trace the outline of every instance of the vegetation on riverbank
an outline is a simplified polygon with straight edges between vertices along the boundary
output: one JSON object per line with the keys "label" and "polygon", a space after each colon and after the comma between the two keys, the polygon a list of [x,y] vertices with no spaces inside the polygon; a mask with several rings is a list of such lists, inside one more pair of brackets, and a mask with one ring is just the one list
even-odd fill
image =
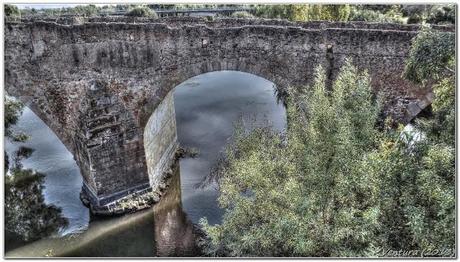
{"label": "vegetation on riverbank", "polygon": [[258,5],[255,13],[258,17],[287,19],[293,21],[309,21],[316,20],[339,21],[356,21],[379,22],[405,23],[412,24],[419,23],[442,24],[455,24],[455,5],[452,4],[440,5],[364,5],[360,4],[356,5],[329,5],[307,4],[291,4],[289,5]]}
{"label": "vegetation on riverbank", "polygon": [[[54,205],[46,204],[43,194],[45,175],[30,169],[23,168],[21,161],[27,158],[33,153],[33,149],[21,146],[17,151],[10,155],[5,152],[5,212],[5,236],[9,243],[4,247],[7,250],[21,243],[32,241],[55,234],[61,228],[67,225],[68,221],[62,217],[62,210]],[[29,137],[25,134],[16,132],[12,128],[17,122],[23,110],[23,104],[10,98],[5,98],[5,119],[4,123],[5,137],[15,142],[25,142]]]}
{"label": "vegetation on riverbank", "polygon": [[[310,89],[290,90],[288,101],[288,121],[287,140],[268,129],[261,129],[248,133],[241,129],[236,132],[234,142],[228,147],[219,171],[220,194],[219,203],[226,210],[222,224],[211,226],[203,219],[202,224],[209,238],[207,253],[214,256],[395,256],[394,250],[449,250],[443,253],[432,253],[433,256],[451,256],[455,245],[455,114],[454,57],[453,40],[442,33],[427,31],[415,38],[405,75],[411,80],[425,83],[436,82],[433,88],[437,96],[433,105],[433,117],[415,122],[415,127],[423,132],[425,138],[417,141],[411,133],[402,132],[402,127],[396,130],[389,127],[377,128],[378,104],[371,92],[370,80],[366,73],[359,72],[349,61],[342,69],[331,90],[326,90],[324,72],[318,68],[314,84]],[[422,56],[426,63],[421,62]]]}
{"label": "vegetation on riverbank", "polygon": [[285,19],[293,21],[309,21],[316,20],[339,21],[352,21],[385,22],[414,24],[419,23],[442,24],[455,24],[455,5],[451,4],[433,5],[362,5],[364,4],[351,5],[345,4],[341,5],[299,4],[278,5],[264,4],[239,5],[193,4],[128,4],[106,5],[102,6],[90,4],[88,5],[80,5],[73,7],[54,8],[38,10],[34,8],[27,8],[19,10],[15,5],[5,5],[5,15],[12,18],[18,18],[22,16],[41,15],[48,16],[71,15],[76,15],[88,17],[123,12],[131,16],[156,17],[154,10],[167,10],[171,9],[176,10],[194,9],[239,8],[251,8],[252,12],[246,12],[238,11],[230,16],[240,18],[256,18]]}
{"label": "vegetation on riverbank", "polygon": [[5,116],[4,120],[5,136],[10,139],[17,142],[22,142],[26,141],[29,137],[25,134],[21,132],[16,132],[11,129],[12,126],[16,124],[19,118],[22,113],[24,106],[23,104],[18,101],[14,100],[10,98],[5,98]]}
{"label": "vegetation on riverbank", "polygon": [[270,18],[287,19],[293,21],[327,20],[334,21],[348,21],[351,9],[349,5],[328,5],[306,4],[292,4],[288,5],[258,5],[255,14],[259,17]]}

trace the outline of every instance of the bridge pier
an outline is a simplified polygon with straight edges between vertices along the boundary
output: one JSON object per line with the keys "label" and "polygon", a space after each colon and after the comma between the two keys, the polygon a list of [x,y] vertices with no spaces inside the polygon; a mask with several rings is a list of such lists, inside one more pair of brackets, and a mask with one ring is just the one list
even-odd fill
{"label": "bridge pier", "polygon": [[84,182],[82,187],[81,198],[84,204],[90,207],[93,213],[100,214],[117,214],[145,208],[158,201],[162,191],[165,187],[164,182],[173,160],[178,146],[177,140],[173,98],[170,94],[156,108],[146,126],[145,130],[138,125],[134,115],[114,93],[110,91],[110,84],[102,81],[91,81],[86,98],[82,101],[80,110],[84,112],[80,117],[80,133],[75,140],[76,144],[75,157],[80,167]]}

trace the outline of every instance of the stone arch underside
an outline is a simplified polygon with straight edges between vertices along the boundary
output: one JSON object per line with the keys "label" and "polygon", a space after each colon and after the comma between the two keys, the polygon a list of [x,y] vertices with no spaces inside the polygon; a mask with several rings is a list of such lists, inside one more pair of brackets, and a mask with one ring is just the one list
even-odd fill
{"label": "stone arch underside", "polygon": [[320,28],[309,29],[304,27],[269,25],[227,26],[221,20],[213,27],[202,24],[194,25],[168,22],[139,24],[117,23],[89,23],[78,25],[63,25],[46,22],[37,22],[10,24],[5,28],[5,68],[6,92],[26,102],[32,109],[58,136],[75,157],[85,181],[84,191],[90,191],[92,206],[103,206],[130,193],[157,185],[157,181],[150,175],[144,147],[149,145],[145,142],[144,129],[154,127],[161,104],[167,103],[170,91],[177,85],[194,76],[213,71],[232,70],[245,72],[260,76],[273,82],[281,90],[289,86],[299,87],[309,85],[315,68],[319,64],[328,71],[332,80],[347,56],[360,68],[369,70],[374,88],[387,95],[388,114],[393,114],[405,121],[408,104],[422,108],[429,104],[430,91],[417,88],[400,77],[411,41],[417,32],[409,30],[387,30],[344,28],[328,28],[326,23]]}

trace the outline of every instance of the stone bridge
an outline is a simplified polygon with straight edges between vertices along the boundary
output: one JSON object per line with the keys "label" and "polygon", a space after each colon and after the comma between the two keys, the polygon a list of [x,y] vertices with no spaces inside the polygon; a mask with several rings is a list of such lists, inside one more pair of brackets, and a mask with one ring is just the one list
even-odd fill
{"label": "stone bridge", "polygon": [[[220,19],[212,21],[189,18],[159,19],[101,18],[43,21],[24,20],[17,22],[8,21],[5,25],[5,87],[7,94],[18,98],[33,110],[55,133],[74,156],[84,179],[82,196],[91,206],[93,211],[106,211],[128,197],[158,191],[171,162],[177,147],[174,106],[171,92],[177,85],[191,77],[212,71],[233,70],[251,73],[273,81],[281,92],[288,86],[305,87],[311,82],[315,66],[321,65],[327,70],[330,80],[334,79],[345,58],[349,56],[358,67],[369,71],[374,89],[385,96],[385,113],[403,122],[407,122],[431,102],[433,96],[429,90],[417,88],[400,77],[413,38],[417,33],[419,26],[387,24],[306,22],[302,23],[268,20]],[[453,28],[439,28],[453,32]]]}

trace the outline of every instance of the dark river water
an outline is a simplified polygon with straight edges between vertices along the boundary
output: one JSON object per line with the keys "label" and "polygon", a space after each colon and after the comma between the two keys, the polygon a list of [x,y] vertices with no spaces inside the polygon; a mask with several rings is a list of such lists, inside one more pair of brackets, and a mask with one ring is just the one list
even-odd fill
{"label": "dark river water", "polygon": [[228,142],[234,130],[234,123],[239,120],[249,129],[258,126],[270,125],[280,132],[286,127],[286,116],[284,107],[276,102],[273,83],[254,75],[231,71],[220,71],[197,76],[186,81],[174,89],[174,98],[178,137],[181,146],[185,148],[196,148],[199,152],[198,157],[181,159],[166,195],[152,208],[133,214],[110,218],[101,218],[91,217],[87,208],[82,205],[79,198],[82,182],[78,167],[72,156],[49,128],[32,112],[27,107],[14,129],[28,133],[31,138],[25,143],[15,143],[5,140],[5,151],[10,155],[22,145],[35,149],[31,156],[23,161],[23,166],[46,174],[43,193],[46,204],[53,204],[61,208],[63,216],[68,219],[68,225],[52,236],[19,246],[5,243],[6,257],[63,256],[192,256],[201,255],[199,250],[195,245],[196,225],[201,217],[206,217],[210,224],[221,223],[223,211],[219,207],[217,202],[218,192],[215,184],[199,185],[208,174]]}

